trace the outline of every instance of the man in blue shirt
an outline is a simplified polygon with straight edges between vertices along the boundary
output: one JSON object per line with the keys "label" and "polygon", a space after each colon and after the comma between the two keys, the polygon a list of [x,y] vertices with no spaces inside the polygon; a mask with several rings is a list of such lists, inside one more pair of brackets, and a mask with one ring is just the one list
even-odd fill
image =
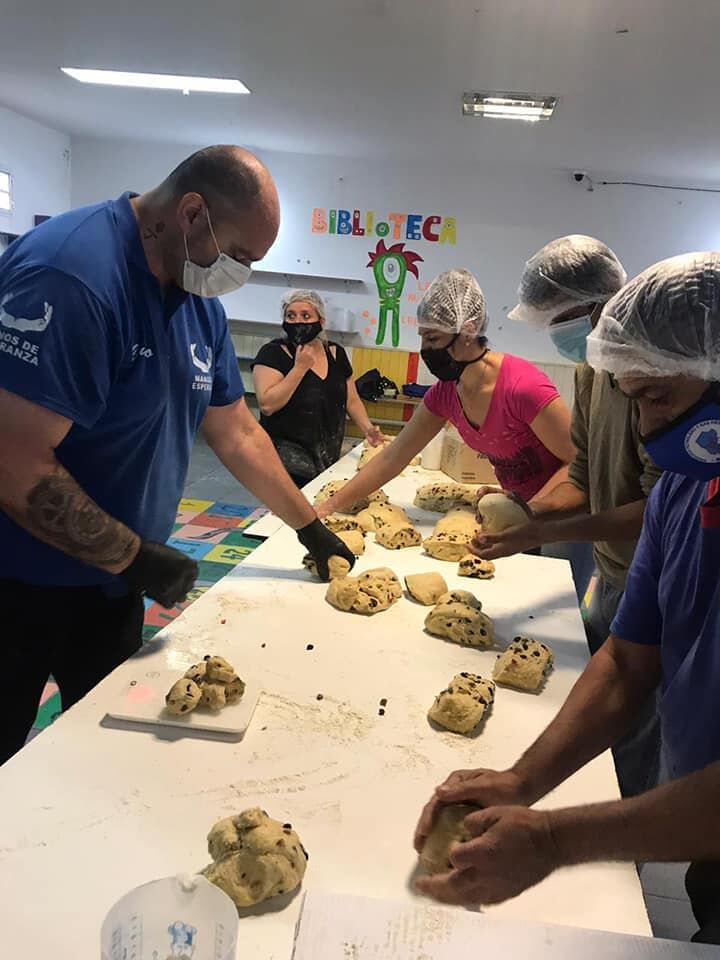
{"label": "man in blue shirt", "polygon": [[[421,880],[419,890],[442,901],[465,903],[498,903],[537,883],[559,866],[598,860],[692,861],[685,881],[699,927],[696,942],[720,942],[720,253],[698,253],[661,261],[630,282],[608,303],[587,345],[590,365],[613,375],[624,394],[637,401],[644,446],[654,462],[666,472],[650,494],[640,540],[628,577],[625,593],[605,644],[595,654],[554,721],[509,771],[460,771],[451,775],[426,806],[417,829],[416,844],[420,849],[441,803],[470,802],[486,808],[465,818],[472,839],[452,852],[450,872]],[[537,811],[526,809],[618,739],[629,728],[641,703],[659,685],[665,774],[663,786],[625,800],[564,809]]]}
{"label": "man in blue shirt", "polygon": [[280,207],[271,175],[255,156],[237,147],[216,145],[193,154],[152,191],[67,212],[15,241],[0,259],[0,596],[3,610],[3,662],[10,681],[0,733],[0,763],[23,745],[49,672],[56,677],[66,709],[140,646],[144,594],[169,607],[183,600],[196,579],[197,565],[182,553],[166,546],[183,488],[194,437],[199,428],[226,468],[292,526],[325,575],[331,553],[354,559],[342,542],[327,530],[285,472],[271,442],[247,408],[225,315],[217,297],[240,287],[249,277],[251,263],[264,257],[277,235]]}

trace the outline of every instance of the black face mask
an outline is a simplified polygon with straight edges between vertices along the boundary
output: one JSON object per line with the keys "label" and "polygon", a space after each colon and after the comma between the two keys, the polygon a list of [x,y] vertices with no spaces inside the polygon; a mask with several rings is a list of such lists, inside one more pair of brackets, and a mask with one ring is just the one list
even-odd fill
{"label": "black face mask", "polygon": [[285,321],[282,325],[287,337],[289,344],[294,347],[306,344],[315,339],[322,332],[322,325],[321,321],[292,323]]}
{"label": "black face mask", "polygon": [[458,361],[450,355],[449,350],[461,334],[457,333],[445,347],[437,348],[426,348],[421,351],[421,357],[431,373],[441,381],[458,381],[466,367],[483,359],[488,352],[487,347],[478,358],[467,361]]}

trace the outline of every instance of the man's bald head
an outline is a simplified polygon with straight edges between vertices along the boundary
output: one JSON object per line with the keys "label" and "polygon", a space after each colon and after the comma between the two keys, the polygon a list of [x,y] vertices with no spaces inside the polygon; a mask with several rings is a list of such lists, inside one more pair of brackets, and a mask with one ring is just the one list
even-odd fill
{"label": "man's bald head", "polygon": [[151,269],[160,277],[169,275],[179,284],[185,257],[202,266],[207,266],[217,258],[218,250],[248,265],[264,257],[276,238],[280,220],[279,200],[272,176],[262,162],[251,152],[235,145],[216,145],[201,149],[180,163],[158,187],[133,202],[140,221]]}
{"label": "man's bald head", "polygon": [[182,161],[158,188],[165,198],[177,200],[188,193],[200,193],[216,217],[226,210],[243,214],[258,206],[264,207],[266,213],[278,215],[279,207],[276,189],[271,174],[258,158],[248,150],[234,145],[216,145],[201,149]]}

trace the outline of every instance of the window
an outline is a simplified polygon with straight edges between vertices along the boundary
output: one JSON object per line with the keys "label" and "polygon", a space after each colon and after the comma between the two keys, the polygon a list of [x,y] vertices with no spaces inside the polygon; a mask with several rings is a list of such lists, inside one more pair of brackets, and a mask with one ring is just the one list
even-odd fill
{"label": "window", "polygon": [[12,208],[12,199],[11,178],[9,173],[0,170],[0,212],[10,212]]}

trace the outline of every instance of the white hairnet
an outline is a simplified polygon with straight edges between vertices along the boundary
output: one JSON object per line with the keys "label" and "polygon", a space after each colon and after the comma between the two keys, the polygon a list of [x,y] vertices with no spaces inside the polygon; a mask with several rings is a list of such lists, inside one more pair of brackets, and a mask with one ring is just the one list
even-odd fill
{"label": "white hairnet", "polygon": [[636,277],[606,304],[597,326],[587,341],[587,360],[595,369],[608,371],[615,376],[689,376],[708,381],[720,381],[720,252],[700,252],[674,257],[655,264]]}
{"label": "white hairnet", "polygon": [[306,302],[312,304],[316,310],[320,319],[326,319],[326,310],[325,303],[321,295],[317,291],[306,289],[292,289],[284,294],[281,302],[283,319],[284,318],[288,307],[293,303],[298,302]]}
{"label": "white hairnet", "polygon": [[628,278],[619,260],[610,248],[597,239],[582,235],[570,235],[552,241],[539,250],[525,265],[518,290],[519,303],[509,314],[510,319],[526,322],[540,328],[547,327],[557,316],[574,307],[586,304],[606,303],[625,283]]}
{"label": "white hairnet", "polygon": [[449,333],[457,333],[462,330],[474,336],[482,336],[486,330],[488,321],[485,297],[474,275],[465,269],[454,269],[442,273],[432,282],[419,304],[417,310],[418,327],[437,330]]}

